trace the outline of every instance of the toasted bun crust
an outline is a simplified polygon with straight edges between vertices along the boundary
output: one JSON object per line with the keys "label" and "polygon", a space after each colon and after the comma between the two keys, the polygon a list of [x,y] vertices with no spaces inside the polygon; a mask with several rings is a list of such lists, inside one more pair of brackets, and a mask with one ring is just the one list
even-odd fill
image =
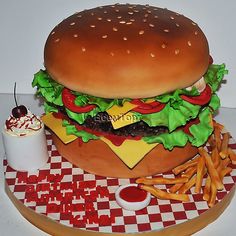
{"label": "toasted bun crust", "polygon": [[109,98],[122,98],[126,97],[135,98],[142,98],[151,97],[189,86],[201,78],[208,68],[209,58],[209,51],[207,39],[199,27],[189,19],[177,13],[168,10],[150,6],[136,5],[120,5],[116,4],[83,11],[75,14],[62,21],[58,26],[53,29],[46,42],[44,59],[46,69],[53,79],[72,90],[100,97]]}
{"label": "toasted bun crust", "polygon": [[94,174],[107,177],[126,178],[135,178],[143,176],[148,176],[153,175],[159,173],[163,173],[170,170],[186,161],[191,158],[197,154],[197,148],[192,146],[189,142],[184,148],[175,148],[171,151],[166,150],[161,144],[158,145],[147,154],[133,169],[129,169],[119,158],[103,141],[99,140],[91,140],[87,143],[79,143],[78,139],[70,143],[65,145],[54,133],[52,136],[53,141],[57,148],[57,149],[62,156],[75,165],[88,172]]}

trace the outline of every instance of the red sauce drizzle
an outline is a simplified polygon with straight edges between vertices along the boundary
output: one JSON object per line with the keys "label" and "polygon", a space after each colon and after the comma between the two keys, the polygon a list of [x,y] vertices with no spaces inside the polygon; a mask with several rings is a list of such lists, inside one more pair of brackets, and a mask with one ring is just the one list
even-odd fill
{"label": "red sauce drizzle", "polygon": [[125,188],[120,191],[120,197],[124,200],[128,202],[140,202],[145,200],[147,196],[147,192],[135,186],[129,186]]}
{"label": "red sauce drizzle", "polygon": [[[25,127],[25,129],[36,131],[40,130],[42,128],[42,124],[40,120],[36,117],[38,116],[32,115],[32,117],[30,117],[26,115],[24,120],[20,126],[18,120],[20,119],[16,118],[15,118],[11,116],[10,119],[5,121],[5,123],[7,130],[9,130],[13,131],[13,128],[17,128],[21,129],[24,125]],[[40,127],[38,128],[33,128],[29,127],[29,124],[33,124],[33,120],[35,119],[38,120],[40,124]],[[26,134],[21,134],[21,136],[23,136]]]}

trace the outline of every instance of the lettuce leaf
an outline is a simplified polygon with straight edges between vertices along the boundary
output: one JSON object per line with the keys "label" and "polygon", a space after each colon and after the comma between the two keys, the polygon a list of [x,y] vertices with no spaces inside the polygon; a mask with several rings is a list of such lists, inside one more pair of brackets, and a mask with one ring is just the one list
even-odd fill
{"label": "lettuce leaf", "polygon": [[83,130],[80,131],[76,129],[75,125],[70,124],[67,120],[63,120],[62,125],[66,128],[66,132],[68,135],[72,134],[76,136],[81,138],[84,141],[82,142],[87,142],[92,139],[93,140],[99,139],[100,138],[95,135],[90,133],[89,133]]}
{"label": "lettuce leaf", "polygon": [[141,119],[145,122],[150,126],[164,126],[168,127],[169,131],[171,132],[176,129],[176,128],[186,124],[190,119],[192,119],[196,118],[201,108],[200,106],[196,105],[194,105],[183,100],[182,99],[181,105],[179,105],[178,109],[176,109],[169,103],[167,103],[164,109],[159,112],[146,115],[141,115]]}
{"label": "lettuce leaf", "polygon": [[202,110],[199,116],[200,123],[196,125],[193,125],[189,128],[190,130],[191,135],[184,133],[184,131],[179,129],[174,131],[170,133],[165,133],[158,136],[154,136],[146,137],[143,138],[144,141],[150,144],[155,143],[162,143],[165,148],[171,151],[174,147],[179,146],[177,147],[182,147],[186,145],[188,141],[192,143],[192,145],[198,147],[204,144],[213,131],[211,115],[211,112],[209,108],[207,108]]}
{"label": "lettuce leaf", "polygon": [[209,66],[208,70],[204,76],[205,81],[210,85],[213,92],[215,92],[217,91],[224,76],[224,75],[228,74],[228,70],[225,69],[225,64],[218,65],[214,65],[214,64]]}

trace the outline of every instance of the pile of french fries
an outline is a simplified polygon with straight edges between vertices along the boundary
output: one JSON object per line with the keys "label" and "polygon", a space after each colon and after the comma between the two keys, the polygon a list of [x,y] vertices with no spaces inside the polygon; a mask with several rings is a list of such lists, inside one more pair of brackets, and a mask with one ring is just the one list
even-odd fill
{"label": "pile of french fries", "polygon": [[[236,165],[236,155],[229,145],[230,134],[228,132],[222,133],[224,126],[214,121],[213,122],[214,130],[213,134],[209,138],[208,143],[210,146],[211,151],[209,152],[203,147],[198,148],[198,154],[194,158],[187,162],[174,168],[172,171],[176,178],[167,178],[161,177],[147,178],[143,177],[136,180],[140,187],[140,188],[149,192],[154,196],[160,199],[174,200],[185,201],[183,202],[189,201],[189,195],[185,193],[194,186],[194,193],[203,193],[203,199],[208,202],[208,207],[213,207],[215,204],[217,191],[220,191],[224,189],[223,180],[224,176],[228,174],[232,171],[232,167],[227,166],[231,163]],[[165,184],[172,185],[167,192],[158,188],[158,184]],[[204,176],[206,177],[205,183],[203,187],[203,180]]]}

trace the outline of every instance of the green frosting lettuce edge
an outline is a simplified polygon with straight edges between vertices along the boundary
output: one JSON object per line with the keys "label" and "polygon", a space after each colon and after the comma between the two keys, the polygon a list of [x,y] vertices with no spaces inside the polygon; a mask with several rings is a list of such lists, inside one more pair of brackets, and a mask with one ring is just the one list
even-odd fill
{"label": "green frosting lettuce edge", "polygon": [[[210,123],[209,119],[204,119],[206,113],[212,114],[219,108],[220,104],[219,97],[215,94],[224,76],[228,72],[225,68],[224,64],[219,65],[210,65],[204,77],[205,81],[212,88],[212,97],[210,102],[207,107],[202,108],[201,106],[192,104],[183,100],[180,95],[184,94],[191,96],[196,96],[200,94],[194,86],[190,92],[185,89],[178,89],[172,93],[163,94],[154,98],[155,100],[166,104],[165,108],[159,112],[146,115],[134,112],[138,118],[145,122],[150,126],[166,126],[169,130],[169,134],[162,134],[158,136],[142,138],[148,143],[162,143],[164,147],[170,150],[176,146],[182,147],[189,141],[195,146],[202,146],[212,132],[212,126],[210,129]],[[53,112],[58,112],[58,107],[63,107],[62,96],[61,94],[64,87],[53,80],[44,70],[41,70],[35,74],[32,84],[33,87],[37,86],[37,95],[42,96],[45,101],[44,105],[46,113]],[[91,111],[86,113],[75,113],[66,108],[67,115],[80,124],[84,123],[88,116],[96,116],[98,112],[103,112],[115,105],[121,106],[126,101],[130,101],[130,98],[118,99],[110,99],[95,97],[90,95],[82,94],[78,92],[73,92],[76,97],[75,104],[77,105],[96,104],[98,107]],[[84,131],[78,131],[75,126],[72,129],[72,125],[65,122],[63,124],[66,128],[68,134],[73,134],[81,138],[85,143],[91,139],[98,139],[99,137]],[[194,125],[190,127],[191,136],[176,128],[186,125],[185,124],[189,121],[198,117],[199,117],[200,121],[199,125]],[[207,132],[202,132],[203,127]]]}

